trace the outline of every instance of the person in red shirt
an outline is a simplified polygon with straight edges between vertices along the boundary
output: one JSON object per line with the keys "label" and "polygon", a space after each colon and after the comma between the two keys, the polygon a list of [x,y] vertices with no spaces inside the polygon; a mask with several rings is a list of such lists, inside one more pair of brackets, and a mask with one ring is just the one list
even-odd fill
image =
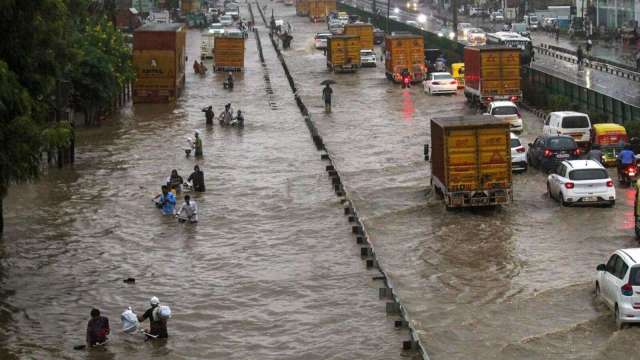
{"label": "person in red shirt", "polygon": [[90,311],[91,318],[88,322],[87,328],[86,339],[88,345],[90,346],[101,345],[108,340],[107,336],[110,332],[109,322],[107,317],[101,316],[99,310],[94,308]]}

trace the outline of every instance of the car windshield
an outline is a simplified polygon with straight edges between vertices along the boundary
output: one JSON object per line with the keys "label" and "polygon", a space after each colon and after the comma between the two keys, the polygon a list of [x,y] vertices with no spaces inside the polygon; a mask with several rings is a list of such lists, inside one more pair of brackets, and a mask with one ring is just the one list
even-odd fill
{"label": "car windshield", "polygon": [[520,140],[516,138],[513,138],[510,140],[511,144],[511,148],[513,148],[521,146],[521,144]]}
{"label": "car windshield", "polygon": [[550,149],[557,150],[568,150],[575,149],[577,146],[573,138],[565,137],[556,137],[554,138],[550,138],[548,141],[548,146]]}
{"label": "car windshield", "polygon": [[492,111],[492,115],[517,115],[518,113],[517,108],[516,108],[512,106],[502,106],[500,107],[495,107]]}
{"label": "car windshield", "polygon": [[223,15],[221,18],[221,20],[230,20],[232,19],[231,16],[232,15]]}
{"label": "car windshield", "polygon": [[317,34],[316,37],[318,39],[326,39],[331,35],[327,34]]}
{"label": "car windshield", "polygon": [[372,55],[373,54],[372,51],[368,50],[364,51],[361,51],[361,55],[368,56]]}
{"label": "car windshield", "polygon": [[568,129],[581,128],[588,128],[589,126],[589,121],[587,117],[585,116],[568,116],[563,118],[562,123],[562,128]]}
{"label": "car windshield", "polygon": [[574,170],[569,173],[569,178],[572,180],[595,180],[606,179],[609,177],[607,171],[604,169],[581,169],[577,170]]}
{"label": "car windshield", "polygon": [[222,24],[218,23],[215,23],[210,25],[210,29],[222,29],[224,28]]}
{"label": "car windshield", "polygon": [[433,79],[436,80],[447,80],[452,79],[451,75],[447,74],[433,74]]}

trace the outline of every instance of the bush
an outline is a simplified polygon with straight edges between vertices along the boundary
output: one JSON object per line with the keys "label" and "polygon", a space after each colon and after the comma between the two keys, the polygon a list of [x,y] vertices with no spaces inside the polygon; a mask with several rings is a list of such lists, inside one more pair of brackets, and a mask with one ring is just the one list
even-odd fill
{"label": "bush", "polygon": [[551,111],[565,111],[570,109],[572,104],[571,101],[568,97],[561,95],[551,95],[550,97],[549,95],[548,106],[548,110]]}

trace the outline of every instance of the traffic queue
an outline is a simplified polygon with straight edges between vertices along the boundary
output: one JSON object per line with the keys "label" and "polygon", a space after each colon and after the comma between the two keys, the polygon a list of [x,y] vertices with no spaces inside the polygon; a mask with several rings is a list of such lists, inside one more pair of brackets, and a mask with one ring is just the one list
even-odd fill
{"label": "traffic queue", "polygon": [[[430,142],[424,149],[425,160],[431,161],[431,187],[434,194],[444,202],[447,209],[508,204],[513,198],[512,173],[526,172],[530,165],[546,173],[546,196],[564,206],[616,206],[616,183],[633,191],[640,172],[637,159],[624,126],[613,123],[594,123],[588,114],[575,111],[553,111],[544,116],[542,133],[525,146],[518,135],[525,130],[520,108],[523,97],[520,80],[521,67],[529,61],[526,48],[501,45],[466,46],[463,53],[463,62],[448,65],[439,49],[426,49],[423,36],[406,33],[388,33],[381,42],[375,28],[344,13],[331,12],[328,16],[328,31],[316,33],[314,47],[325,50],[329,71],[355,71],[362,66],[364,52],[376,54],[372,44],[382,44],[385,77],[405,88],[421,82],[426,95],[442,94],[457,95],[461,89],[469,105],[479,111],[481,115],[434,118],[430,121]],[[612,254],[606,263],[596,266],[595,296],[612,309],[616,325],[620,328],[626,323],[640,322],[640,253],[640,249],[621,249]],[[634,212],[636,237],[640,238],[640,191],[635,190]],[[361,43],[362,29],[366,29],[366,49]],[[359,32],[349,31],[351,21],[355,22]],[[617,169],[615,181],[607,168]]]}

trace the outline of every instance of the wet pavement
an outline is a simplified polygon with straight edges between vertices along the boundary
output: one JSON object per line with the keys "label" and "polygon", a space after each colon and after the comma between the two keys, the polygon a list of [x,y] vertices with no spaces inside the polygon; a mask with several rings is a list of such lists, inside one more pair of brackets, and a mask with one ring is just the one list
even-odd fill
{"label": "wet pavement", "polygon": [[[361,69],[356,74],[331,74],[326,68],[324,55],[313,47],[313,32],[326,30],[326,23],[310,24],[308,18],[296,17],[293,9],[275,3],[275,15],[294,25],[293,49],[285,51],[285,57],[299,90],[341,175],[342,182],[351,194],[376,250],[378,259],[391,276],[397,292],[432,359],[606,359],[618,356],[634,359],[636,338],[640,332],[637,327],[616,331],[612,313],[593,299],[595,267],[617,248],[638,246],[633,233],[633,199],[635,190],[617,187],[617,205],[612,208],[564,208],[546,195],[546,175],[534,169],[514,177],[514,202],[503,208],[448,212],[431,194],[429,184],[429,164],[423,161],[423,146],[427,141],[429,119],[434,116],[472,114],[461,95],[428,97],[419,85],[405,91],[385,80],[382,62],[377,68]],[[323,113],[320,82],[325,79],[335,79],[333,113]],[[541,133],[542,121],[524,110],[525,130],[521,137],[526,144]]]}
{"label": "wet pavement", "polygon": [[[78,129],[76,165],[63,170],[51,169],[36,183],[12,186],[5,202],[5,234],[0,244],[0,359],[396,359],[407,356],[399,351],[407,332],[395,330],[378,297],[379,282],[371,279],[379,273],[365,269],[344,214],[292,97],[277,58],[264,34],[266,69],[260,65],[253,35],[246,42],[246,73],[237,76],[233,93],[222,89],[223,74],[209,74],[202,78],[188,71],[186,91],[175,105],[137,105],[126,108],[118,119],[98,129]],[[192,194],[199,206],[201,222],[195,225],[178,224],[173,217],[163,217],[150,201],[173,167],[186,177],[196,163],[205,171],[207,193]],[[141,336],[122,334],[119,316],[128,305],[139,313],[145,310],[152,294],[173,309],[167,344],[144,342]],[[77,352],[73,347],[83,343],[90,308],[96,306],[111,320],[111,343],[104,349]],[[202,107],[212,104],[217,115],[227,101],[245,113],[245,129],[205,128]],[[201,131],[204,144],[204,159],[186,158],[182,150],[196,129]],[[199,58],[199,31],[190,31],[187,38],[189,59]],[[273,94],[268,94],[264,75],[268,71]],[[128,276],[136,279],[134,286],[122,282]]]}

